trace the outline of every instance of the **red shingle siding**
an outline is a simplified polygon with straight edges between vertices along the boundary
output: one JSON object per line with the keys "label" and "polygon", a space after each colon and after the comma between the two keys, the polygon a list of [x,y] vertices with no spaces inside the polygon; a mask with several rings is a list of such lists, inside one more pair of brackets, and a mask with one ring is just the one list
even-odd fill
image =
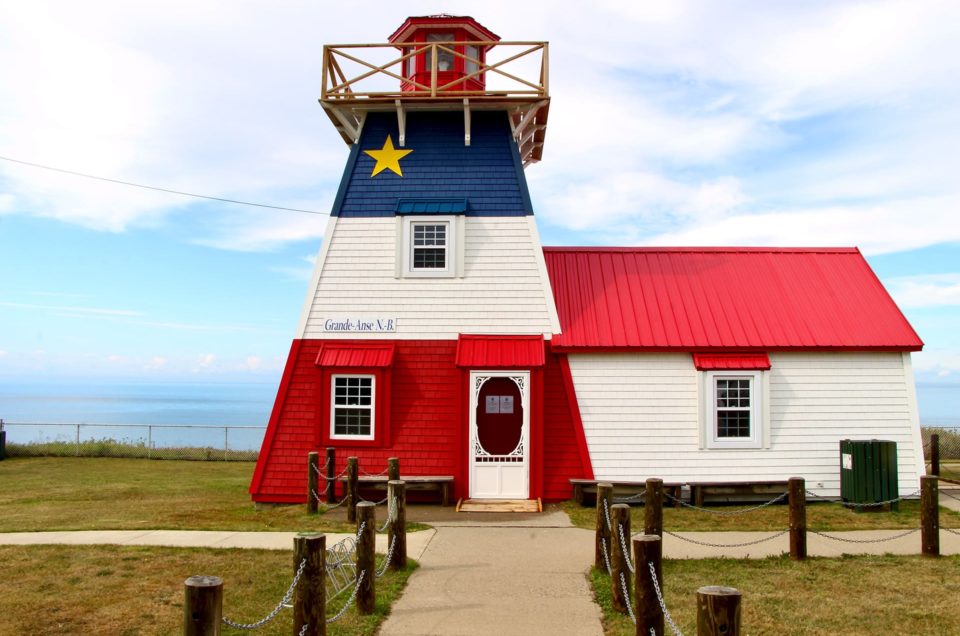
{"label": "red shingle siding", "polygon": [[547,501],[557,501],[569,499],[572,494],[569,478],[588,478],[592,476],[583,464],[577,445],[576,422],[569,407],[570,403],[563,380],[559,354],[547,353],[544,375],[544,455],[543,499]]}

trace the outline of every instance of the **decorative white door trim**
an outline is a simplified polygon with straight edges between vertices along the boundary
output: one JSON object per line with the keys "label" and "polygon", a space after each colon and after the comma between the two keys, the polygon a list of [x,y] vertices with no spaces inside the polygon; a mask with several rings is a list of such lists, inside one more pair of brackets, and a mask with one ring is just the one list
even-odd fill
{"label": "decorative white door trim", "polygon": [[[469,440],[468,448],[470,472],[469,497],[474,498],[505,499],[529,499],[530,445],[530,371],[470,371]],[[480,442],[477,415],[481,390],[491,378],[509,378],[519,389],[522,413],[521,435],[515,448],[506,454],[491,454]]]}

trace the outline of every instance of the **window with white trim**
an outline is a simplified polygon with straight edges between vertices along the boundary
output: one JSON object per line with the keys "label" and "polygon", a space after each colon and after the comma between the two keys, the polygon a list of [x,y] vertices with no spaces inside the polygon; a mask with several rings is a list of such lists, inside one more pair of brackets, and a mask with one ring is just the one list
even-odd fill
{"label": "window with white trim", "polygon": [[331,402],[330,435],[332,439],[374,439],[375,405],[375,377],[371,375],[332,375],[331,380]]}
{"label": "window with white trim", "polygon": [[760,448],[762,444],[762,375],[760,371],[710,371],[705,374],[706,419],[706,442],[708,448]]}
{"label": "window with white trim", "polygon": [[398,258],[402,259],[402,269],[398,268],[398,276],[408,277],[441,278],[457,276],[458,240],[456,217],[449,215],[429,215],[431,216],[402,217],[403,228],[401,242],[398,246]]}
{"label": "window with white trim", "polygon": [[444,270],[448,267],[449,223],[413,223],[411,229],[412,235],[411,270]]}

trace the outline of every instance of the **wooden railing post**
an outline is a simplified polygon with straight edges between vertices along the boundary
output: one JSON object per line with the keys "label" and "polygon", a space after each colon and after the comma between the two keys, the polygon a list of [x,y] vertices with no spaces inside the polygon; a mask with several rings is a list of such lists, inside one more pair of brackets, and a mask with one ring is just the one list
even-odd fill
{"label": "wooden railing post", "polygon": [[212,576],[192,576],[184,581],[184,603],[183,632],[184,636],[219,636],[221,632],[223,592],[223,582],[220,577]]}
{"label": "wooden railing post", "polygon": [[663,480],[658,478],[648,478],[646,482],[644,505],[644,533],[650,535],[656,535],[662,537],[663,531]]}
{"label": "wooden railing post", "polygon": [[307,485],[308,492],[307,493],[308,500],[307,507],[307,512],[315,515],[318,511],[319,494],[318,490],[319,466],[319,452],[308,452],[307,470],[308,474]]}
{"label": "wooden railing post", "polygon": [[358,459],[356,456],[348,457],[347,464],[347,480],[346,487],[347,509],[347,522],[355,522],[357,519],[357,513],[356,509],[359,498],[358,493]]}
{"label": "wooden railing post", "polygon": [[613,610],[623,613],[627,613],[627,604],[631,602],[628,590],[630,574],[627,563],[629,556],[629,548],[626,538],[631,536],[630,529],[630,507],[625,504],[616,504],[611,507],[612,536],[611,573],[611,598]]}
{"label": "wooden railing post", "polygon": [[388,551],[390,544],[394,546],[389,565],[391,570],[405,569],[407,565],[407,548],[405,524],[406,511],[405,482],[398,480],[389,480],[387,493],[388,499],[387,506],[393,506],[394,514],[394,521],[389,525],[388,540]]}
{"label": "wooden railing post", "polygon": [[740,608],[741,594],[736,588],[717,586],[705,586],[697,590],[697,636],[740,636]]}
{"label": "wooden railing post", "polygon": [[793,477],[788,480],[789,531],[790,557],[795,560],[804,560],[807,556],[805,490],[805,479],[798,477]]}
{"label": "wooden railing post", "polygon": [[649,534],[633,536],[633,543],[635,575],[635,596],[636,636],[664,636],[664,617],[650,570],[649,563],[653,564],[657,582],[663,592],[662,563],[662,541],[660,536]]}
{"label": "wooden railing post", "polygon": [[305,558],[306,562],[299,582],[295,589],[293,604],[293,633],[305,636],[325,636],[327,632],[326,627],[326,574],[325,570],[326,538],[322,533],[304,533],[294,538],[294,572],[298,571],[301,564]]}
{"label": "wooden railing post", "polygon": [[326,459],[325,463],[326,471],[326,489],[325,499],[328,506],[332,505],[336,503],[336,480],[334,479],[335,473],[335,448],[329,446],[326,450]]}
{"label": "wooden railing post", "polygon": [[939,510],[938,477],[934,475],[926,476],[921,476],[921,529],[922,555],[935,556],[940,556],[939,533]]}
{"label": "wooden railing post", "polygon": [[376,522],[375,517],[376,504],[372,502],[360,502],[357,506],[357,526],[358,530],[357,551],[357,577],[361,572],[365,573],[359,585],[356,601],[359,614],[368,615],[375,611],[375,584],[376,574],[375,551]]}
{"label": "wooden railing post", "polygon": [[938,476],[940,475],[940,469],[939,434],[931,434],[930,441],[930,449],[931,475]]}
{"label": "wooden railing post", "polygon": [[606,513],[612,501],[613,484],[605,483],[597,484],[595,536],[595,567],[605,572],[607,571],[607,558],[609,557],[610,533],[607,523]]}
{"label": "wooden railing post", "polygon": [[396,481],[401,479],[400,474],[400,462],[399,458],[393,457],[388,458],[388,481]]}

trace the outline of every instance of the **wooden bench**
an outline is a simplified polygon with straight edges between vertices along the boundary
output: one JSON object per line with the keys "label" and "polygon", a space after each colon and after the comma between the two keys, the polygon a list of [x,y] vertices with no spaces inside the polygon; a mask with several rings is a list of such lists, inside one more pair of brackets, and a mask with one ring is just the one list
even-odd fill
{"label": "wooden bench", "polygon": [[[451,486],[454,480],[454,476],[400,476],[405,483],[406,492],[415,491],[439,491],[441,499],[441,505],[450,506],[450,494]],[[388,475],[368,476],[360,475],[358,479],[358,485],[360,489],[387,490]],[[343,476],[338,479],[342,482],[347,482],[347,476]]]}
{"label": "wooden bench", "polygon": [[[586,504],[586,495],[593,495],[592,500],[595,501],[598,483],[610,483],[613,487],[613,497],[629,497],[644,493],[646,488],[646,481],[617,481],[601,480],[579,479],[572,478],[568,480],[573,488],[573,499],[582,506]],[[682,483],[663,483],[664,492],[679,500],[681,496]]]}
{"label": "wooden bench", "polygon": [[786,492],[788,488],[788,481],[778,481],[724,482],[689,482],[691,493],[691,504],[702,507],[706,500],[719,502],[767,501]]}

